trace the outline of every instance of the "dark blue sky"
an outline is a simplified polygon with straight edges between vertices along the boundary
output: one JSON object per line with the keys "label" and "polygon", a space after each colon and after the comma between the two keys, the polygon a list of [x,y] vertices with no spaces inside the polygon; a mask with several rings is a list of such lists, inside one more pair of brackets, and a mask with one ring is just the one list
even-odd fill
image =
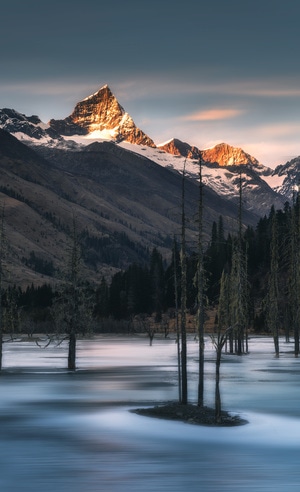
{"label": "dark blue sky", "polygon": [[49,2],[38,0],[11,0],[1,5],[0,106],[13,108],[28,115],[38,114],[45,123],[51,118],[63,118],[70,114],[77,102],[107,83],[137,124],[157,143],[176,137],[203,148],[225,141],[233,146],[240,146],[264,163],[272,166],[300,154],[300,68],[298,59],[300,4],[299,0],[186,0],[181,2],[168,0],[116,0],[112,1],[92,0],[53,0]]}

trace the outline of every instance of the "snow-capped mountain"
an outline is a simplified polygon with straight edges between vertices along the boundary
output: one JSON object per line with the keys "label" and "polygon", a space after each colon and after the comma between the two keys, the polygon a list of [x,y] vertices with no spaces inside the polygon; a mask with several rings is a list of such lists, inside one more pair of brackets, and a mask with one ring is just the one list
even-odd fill
{"label": "snow-capped mountain", "polygon": [[[199,168],[198,164],[200,149],[178,139],[172,139],[165,143],[156,146],[152,139],[136,126],[130,115],[126,112],[108,86],[104,85],[100,90],[77,103],[71,115],[61,120],[52,120],[47,124],[43,123],[37,116],[26,116],[13,110],[6,109],[0,110],[0,127],[36,149],[48,158],[47,148],[59,148],[71,151],[76,151],[83,148],[94,141],[112,141],[136,154],[142,155],[162,166],[177,172],[182,172],[184,165],[189,178],[198,179]],[[215,192],[231,201],[236,201],[238,197],[239,177],[241,173],[244,192],[244,201],[247,208],[259,215],[266,213],[272,205],[280,209],[286,200],[291,198],[293,187],[297,178],[293,177],[298,165],[290,166],[281,166],[275,171],[263,165],[254,157],[248,154],[242,149],[233,147],[225,143],[221,143],[212,148],[201,150],[201,154],[203,166],[202,173],[204,183]]]}
{"label": "snow-capped mountain", "polygon": [[291,202],[294,198],[295,194],[299,191],[300,179],[300,155],[283,165],[277,166],[274,172],[274,178],[277,177],[277,182],[274,186],[275,191],[287,197]]}
{"label": "snow-capped mountain", "polygon": [[132,143],[140,145],[146,145],[151,147],[155,147],[154,142],[143,132],[137,127],[129,114],[125,111],[107,85],[105,85],[99,91],[94,94],[89,96],[77,104],[72,114],[63,120],[50,120],[50,127],[62,135],[68,136],[77,135],[88,135],[92,138],[101,138],[114,140],[118,142],[125,140]]}
{"label": "snow-capped mountain", "polygon": [[5,108],[0,110],[0,128],[12,134],[20,140],[24,140],[31,141],[35,143],[44,144],[51,143],[54,141],[58,142],[63,140],[59,133],[58,133],[49,125],[42,122],[37,115],[27,116],[12,109]]}
{"label": "snow-capped mountain", "polygon": [[[286,197],[278,193],[268,184],[267,180],[277,179],[273,182],[278,182],[278,177],[272,178],[272,170],[260,164],[256,159],[249,156],[249,161],[233,164],[226,166],[219,165],[216,159],[217,155],[223,155],[219,145],[215,157],[212,153],[213,149],[210,149],[211,162],[204,161],[202,168],[202,179],[204,184],[219,195],[234,203],[238,203],[239,195],[240,177],[242,181],[243,199],[244,207],[258,216],[268,213],[273,204],[277,210],[283,208]],[[162,150],[161,145],[157,148],[152,149],[145,147],[139,148],[139,153],[159,164],[174,171],[182,173],[184,167],[187,176],[194,180],[199,180],[199,161],[198,157],[193,159],[178,154],[174,155]],[[223,144],[226,148],[228,157],[231,159],[230,152],[234,155],[238,154],[239,149]],[[127,149],[137,152],[136,146],[123,142],[120,144]],[[241,156],[248,156],[241,150]]]}
{"label": "snow-capped mountain", "polygon": [[198,148],[194,146],[192,146],[187,143],[175,138],[172,139],[162,144],[158,145],[159,149],[173,155],[185,157],[191,159],[198,159],[199,157],[200,152]]}

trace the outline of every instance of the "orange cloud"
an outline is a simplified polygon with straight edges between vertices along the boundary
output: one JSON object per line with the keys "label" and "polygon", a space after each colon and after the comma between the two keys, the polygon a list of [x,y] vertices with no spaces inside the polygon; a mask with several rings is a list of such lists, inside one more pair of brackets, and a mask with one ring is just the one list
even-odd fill
{"label": "orange cloud", "polygon": [[243,113],[243,111],[235,109],[220,109],[214,108],[216,109],[212,109],[196,112],[198,113],[193,113],[189,115],[183,116],[182,119],[186,121],[208,121],[221,120],[230,119],[235,117],[238,116]]}

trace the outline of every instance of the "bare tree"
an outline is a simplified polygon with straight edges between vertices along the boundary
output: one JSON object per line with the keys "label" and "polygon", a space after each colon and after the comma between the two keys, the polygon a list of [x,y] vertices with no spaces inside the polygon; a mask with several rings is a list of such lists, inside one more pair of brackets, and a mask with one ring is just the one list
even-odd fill
{"label": "bare tree", "polygon": [[185,161],[184,164],[182,179],[182,219],[181,242],[181,252],[180,256],[181,260],[181,355],[182,397],[182,404],[187,404],[188,400],[187,371],[187,348],[186,325],[186,314],[187,292],[187,274],[186,251],[186,228],[185,205]]}
{"label": "bare tree", "polygon": [[203,250],[203,193],[202,170],[202,155],[200,151],[199,162],[199,197],[198,220],[198,264],[197,273],[198,295],[198,311],[197,315],[199,342],[199,359],[198,394],[198,406],[202,407],[204,403],[204,273]]}
{"label": "bare tree", "polygon": [[218,330],[217,336],[211,335],[212,342],[216,351],[216,360],[215,383],[215,419],[218,424],[222,422],[222,410],[220,388],[220,369],[222,352],[223,348],[226,344],[227,338],[232,330],[230,326],[223,334]]}
{"label": "bare tree", "polygon": [[271,248],[271,260],[267,295],[265,300],[266,312],[266,324],[273,336],[276,357],[279,357],[279,308],[278,304],[279,298],[279,290],[278,286],[279,266],[278,243],[277,221],[275,211],[272,218],[272,233],[270,250]]}
{"label": "bare tree", "polygon": [[175,237],[174,240],[173,258],[174,266],[174,281],[175,303],[175,319],[176,331],[177,353],[178,376],[178,382],[179,402],[183,401],[182,400],[182,390],[181,367],[181,341],[179,324],[178,307],[178,289],[177,266],[177,262],[176,255],[177,251]]}
{"label": "bare tree", "polygon": [[154,337],[156,332],[156,323],[151,317],[144,313],[141,313],[141,314],[134,316],[133,321],[135,331],[142,333],[146,333],[148,335],[149,339],[149,345],[152,346]]}
{"label": "bare tree", "polygon": [[91,322],[92,302],[87,288],[82,280],[80,267],[81,261],[81,252],[75,219],[73,216],[72,244],[70,248],[67,269],[64,280],[60,286],[55,300],[53,304],[53,314],[57,330],[57,336],[63,335],[60,341],[68,339],[68,370],[76,370],[76,347],[78,334],[85,335],[91,326]]}
{"label": "bare tree", "polygon": [[1,220],[0,227],[0,371],[2,368],[3,342],[3,309],[2,304],[3,284],[3,276],[4,274],[3,267],[5,251],[5,244],[4,221],[4,206],[2,206]]}

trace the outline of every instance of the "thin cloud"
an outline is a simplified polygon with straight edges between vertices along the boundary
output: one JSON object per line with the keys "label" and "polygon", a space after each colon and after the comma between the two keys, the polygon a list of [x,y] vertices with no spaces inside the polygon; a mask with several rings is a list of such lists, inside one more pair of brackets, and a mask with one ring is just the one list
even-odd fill
{"label": "thin cloud", "polygon": [[234,118],[244,112],[242,110],[232,109],[224,109],[212,108],[212,109],[200,111],[198,112],[183,116],[181,119],[185,121],[209,121],[224,120]]}
{"label": "thin cloud", "polygon": [[264,137],[282,138],[286,139],[289,137],[299,136],[300,132],[300,122],[283,122],[283,123],[264,125],[260,126],[259,131],[260,135]]}
{"label": "thin cloud", "polygon": [[216,94],[226,96],[230,96],[266,98],[285,98],[300,97],[299,81],[288,77],[282,77],[275,80],[270,78],[247,80],[234,81],[230,79],[220,81],[212,73],[204,78],[199,78],[199,82],[176,79],[172,80],[162,77],[149,77],[145,78],[137,75],[135,79],[129,79],[119,82],[116,80],[114,85],[119,93],[126,95],[127,99],[136,99],[143,98],[150,95],[152,96],[169,97],[173,95],[181,96],[185,94],[193,95],[210,94]]}

